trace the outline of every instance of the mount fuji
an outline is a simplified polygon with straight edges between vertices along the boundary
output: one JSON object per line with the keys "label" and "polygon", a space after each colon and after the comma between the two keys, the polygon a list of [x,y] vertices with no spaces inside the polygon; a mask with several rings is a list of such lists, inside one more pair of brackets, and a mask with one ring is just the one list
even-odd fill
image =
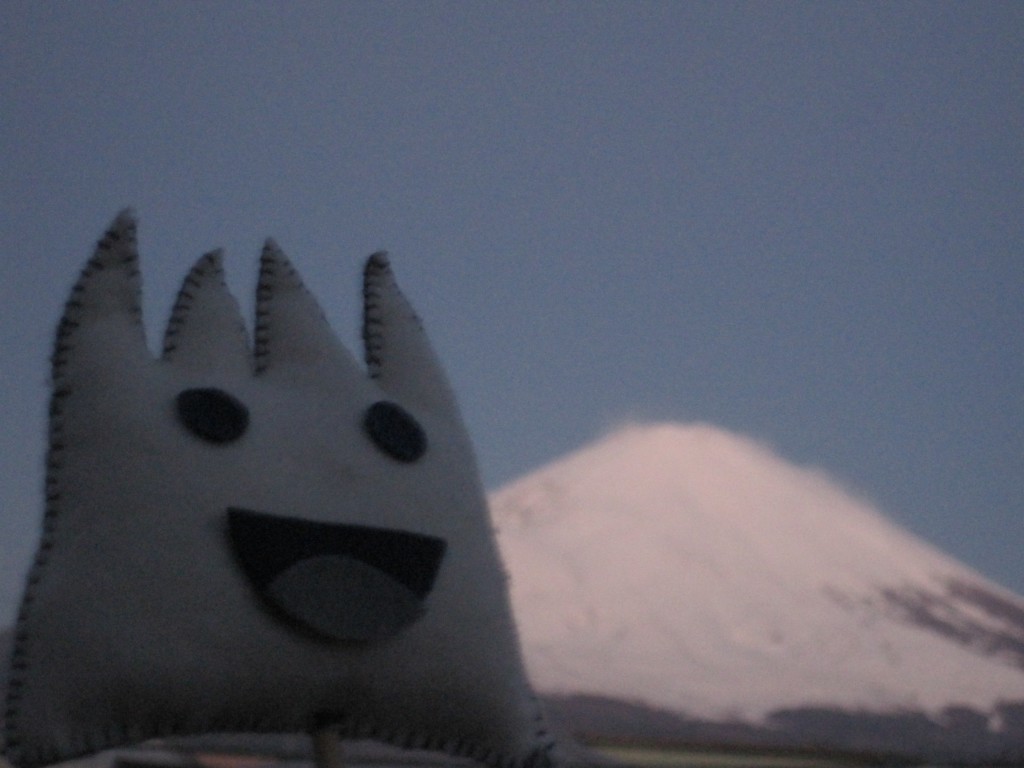
{"label": "mount fuji", "polygon": [[534,684],[578,731],[597,730],[626,737],[743,739],[762,744],[809,745],[974,758],[1024,754],[1024,600],[903,530],[820,471],[791,464],[754,440],[707,425],[630,425],[493,493],[490,498],[528,667]]}

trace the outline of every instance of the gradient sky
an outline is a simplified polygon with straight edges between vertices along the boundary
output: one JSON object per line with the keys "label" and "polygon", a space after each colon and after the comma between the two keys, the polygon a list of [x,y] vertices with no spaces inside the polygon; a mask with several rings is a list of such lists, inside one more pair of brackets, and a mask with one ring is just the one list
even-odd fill
{"label": "gradient sky", "polygon": [[155,345],[182,277],[196,257],[215,246],[227,247],[229,283],[250,312],[259,245],[273,235],[295,263],[346,343],[356,346],[360,263],[373,249],[388,248],[402,287],[416,304],[455,383],[491,489],[632,419],[704,421],[760,439],[794,462],[821,467],[897,521],[1008,587],[1024,594],[1024,93],[1024,3],[183,3],[44,3],[7,0],[0,11],[0,149],[4,254],[0,263],[0,441],[0,623],[13,612],[40,525],[49,350],[66,292],[108,221],[126,204],[138,210],[148,331]]}

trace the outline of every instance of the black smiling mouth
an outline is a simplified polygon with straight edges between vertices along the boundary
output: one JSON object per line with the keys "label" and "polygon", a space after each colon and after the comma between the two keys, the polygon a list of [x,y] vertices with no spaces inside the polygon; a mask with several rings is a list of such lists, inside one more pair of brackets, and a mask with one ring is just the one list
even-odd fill
{"label": "black smiling mouth", "polygon": [[281,617],[327,639],[363,642],[386,639],[420,618],[425,612],[424,602],[432,588],[446,550],[444,539],[412,532],[358,525],[327,523],[280,516],[233,507],[227,510],[228,532],[232,549],[247,578],[266,603]]}

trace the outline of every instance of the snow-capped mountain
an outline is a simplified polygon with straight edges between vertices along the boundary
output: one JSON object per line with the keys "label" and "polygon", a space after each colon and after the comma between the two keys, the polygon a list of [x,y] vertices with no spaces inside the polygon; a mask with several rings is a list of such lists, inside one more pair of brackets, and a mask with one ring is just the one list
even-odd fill
{"label": "snow-capped mountain", "polygon": [[[878,713],[918,712],[937,717],[949,711],[994,713],[999,706],[1024,700],[1024,601],[902,529],[819,471],[790,464],[760,443],[709,425],[630,425],[491,494],[491,502],[528,666],[535,686],[546,695],[604,697],[703,719],[756,723],[779,711],[806,708]],[[994,714],[985,727],[1001,727]]]}

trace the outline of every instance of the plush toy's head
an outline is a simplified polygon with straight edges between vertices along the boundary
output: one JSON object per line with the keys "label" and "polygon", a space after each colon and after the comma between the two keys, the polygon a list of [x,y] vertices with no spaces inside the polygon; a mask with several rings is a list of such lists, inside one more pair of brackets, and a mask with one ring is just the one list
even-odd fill
{"label": "plush toy's head", "polygon": [[445,375],[381,253],[369,258],[364,274],[366,371],[339,345],[315,302],[278,248],[269,241],[261,257],[253,351],[234,300],[224,285],[219,253],[207,254],[190,271],[177,299],[158,360],[148,353],[142,324],[134,220],[125,212],[111,225],[75,286],[59,327],[55,351],[43,535],[18,617],[8,690],[5,751],[14,764],[26,768],[156,736],[217,732],[288,732],[334,723],[342,734],[467,755],[497,766],[544,765],[552,744],[524,676],[503,574],[470,444]]}

